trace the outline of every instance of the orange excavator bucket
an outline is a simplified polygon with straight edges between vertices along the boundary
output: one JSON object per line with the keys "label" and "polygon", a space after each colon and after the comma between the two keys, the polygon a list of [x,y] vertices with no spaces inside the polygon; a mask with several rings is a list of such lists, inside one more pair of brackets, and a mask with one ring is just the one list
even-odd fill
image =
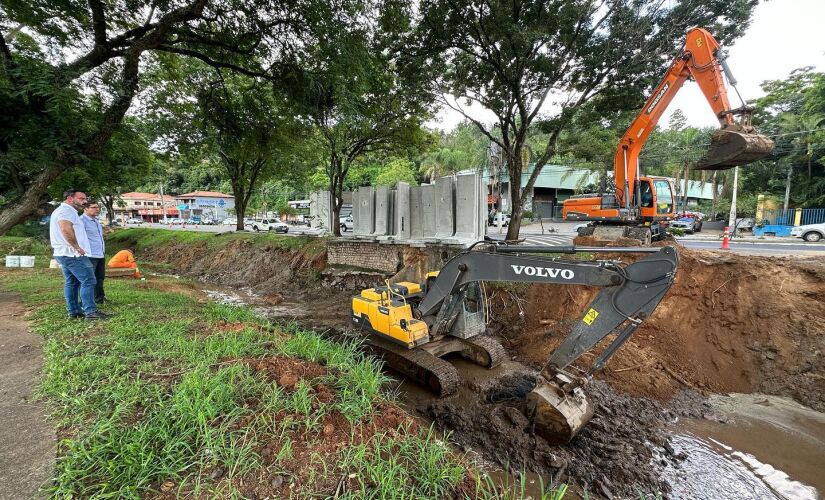
{"label": "orange excavator bucket", "polygon": [[742,128],[736,129],[729,128],[717,130],[712,134],[710,147],[707,154],[697,163],[696,170],[722,170],[744,165],[757,161],[769,155],[774,150],[774,142],[766,136],[755,133],[752,128]]}

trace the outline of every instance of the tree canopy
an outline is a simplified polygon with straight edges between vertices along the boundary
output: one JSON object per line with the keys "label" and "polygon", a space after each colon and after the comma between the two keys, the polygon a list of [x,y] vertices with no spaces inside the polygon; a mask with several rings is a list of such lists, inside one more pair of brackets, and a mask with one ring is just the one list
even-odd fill
{"label": "tree canopy", "polygon": [[[706,27],[725,45],[744,32],[757,1],[711,2],[691,0],[670,4],[649,0],[623,0],[612,2],[595,2],[588,0],[530,0],[475,2],[468,0],[428,0],[421,3],[422,20],[414,36],[414,47],[422,65],[430,69],[434,86],[445,93],[444,103],[463,114],[504,151],[509,176],[513,210],[507,238],[517,238],[522,207],[544,165],[555,155],[560,136],[584,106],[592,102],[594,111],[604,114],[614,110],[638,109],[644,101],[644,96],[659,80],[678,47],[682,45],[687,28],[698,25]],[[522,184],[522,154],[533,126],[546,133],[546,143],[535,154],[535,168]],[[463,106],[475,102],[496,114],[496,122],[491,126],[471,117]]]}

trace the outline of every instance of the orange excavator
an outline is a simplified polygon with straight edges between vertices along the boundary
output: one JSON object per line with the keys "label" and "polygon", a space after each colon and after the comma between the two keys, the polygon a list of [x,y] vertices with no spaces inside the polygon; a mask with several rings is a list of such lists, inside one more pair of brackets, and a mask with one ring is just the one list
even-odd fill
{"label": "orange excavator", "polygon": [[669,104],[688,78],[693,78],[698,84],[722,127],[713,133],[709,150],[695,168],[707,170],[722,170],[754,162],[770,154],[774,147],[773,140],[759,134],[751,124],[753,108],[743,105],[735,109],[731,108],[722,72],[735,90],[736,82],[725,60],[727,55],[708,31],[694,27],[688,33],[683,49],[621,139],[614,158],[615,193],[600,196],[588,195],[574,196],[563,203],[563,219],[573,221],[593,221],[580,235],[593,235],[599,239],[635,238],[646,244],[663,233],[661,223],[675,217],[674,189],[668,178],[640,176],[639,154],[646,141]]}

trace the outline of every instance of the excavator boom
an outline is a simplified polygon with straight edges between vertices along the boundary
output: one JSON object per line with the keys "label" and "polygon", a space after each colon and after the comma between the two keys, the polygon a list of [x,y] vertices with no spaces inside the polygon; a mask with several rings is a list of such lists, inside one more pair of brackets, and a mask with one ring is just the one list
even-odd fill
{"label": "excavator boom", "polygon": [[[746,108],[732,109],[724,82],[723,71],[731,83],[736,84],[725,60],[726,55],[712,35],[702,28],[692,28],[687,34],[683,50],[674,60],[667,72],[621,139],[614,158],[614,171],[616,182],[617,196],[620,206],[630,207],[637,188],[636,182],[639,178],[638,159],[642,148],[670,103],[688,78],[694,78],[722,127],[712,136],[710,148],[696,168],[703,169],[725,169],[747,164],[767,156],[773,149],[773,142],[767,137],[758,135],[750,123],[750,110]],[[736,115],[744,115],[744,123],[737,123]]]}

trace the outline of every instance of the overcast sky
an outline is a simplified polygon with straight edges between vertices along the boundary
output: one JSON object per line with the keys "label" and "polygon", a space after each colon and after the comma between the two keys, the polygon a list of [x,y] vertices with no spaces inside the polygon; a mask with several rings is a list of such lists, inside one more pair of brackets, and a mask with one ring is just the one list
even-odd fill
{"label": "overcast sky", "polygon": [[[761,3],[755,10],[753,20],[745,35],[738,39],[732,47],[725,47],[729,52],[728,62],[738,83],[737,87],[745,101],[764,95],[759,85],[766,80],[785,79],[793,69],[812,65],[819,71],[825,71],[825,0],[768,0]],[[667,126],[670,115],[675,109],[681,109],[687,117],[689,125],[698,127],[719,125],[695,82],[688,81],[676,96],[660,121],[660,125]],[[429,126],[446,130],[454,128],[463,118],[459,113],[445,108]],[[479,107],[472,107],[472,117],[490,123],[494,115]],[[737,107],[739,103],[735,93],[730,89],[731,106]]]}

